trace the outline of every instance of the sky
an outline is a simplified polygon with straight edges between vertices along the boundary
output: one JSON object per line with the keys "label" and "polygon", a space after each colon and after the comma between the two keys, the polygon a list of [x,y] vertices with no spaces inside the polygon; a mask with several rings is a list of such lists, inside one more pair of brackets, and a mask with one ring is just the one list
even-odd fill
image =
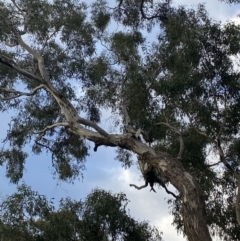
{"label": "sky", "polygon": [[[162,189],[156,189],[157,193],[151,192],[149,187],[141,190],[137,190],[129,186],[130,182],[140,186],[145,182],[141,179],[140,173],[136,166],[126,170],[120,166],[122,165],[114,159],[116,155],[114,148],[101,146],[96,153],[92,151],[86,162],[86,170],[83,174],[84,176],[83,180],[76,181],[72,184],[65,183],[53,178],[50,155],[44,155],[36,156],[30,153],[30,146],[29,149],[29,154],[25,168],[23,180],[19,184],[24,182],[34,190],[50,198],[54,197],[56,201],[63,197],[70,197],[76,200],[83,199],[95,188],[100,188],[111,191],[114,193],[124,192],[130,201],[128,207],[132,216],[138,220],[149,220],[151,224],[156,225],[163,233],[163,237],[164,241],[182,241],[186,240],[182,235],[178,235],[172,224],[172,217],[169,213],[167,199],[171,197]],[[206,3],[206,8],[209,12],[210,17],[218,21],[237,20],[237,16],[240,12],[240,5],[230,5],[214,0],[208,0]],[[0,195],[4,197],[11,194],[16,190],[16,186],[10,183],[5,176],[5,168],[0,166]],[[1,125],[0,140],[4,138],[8,127],[8,123],[12,114],[12,112],[1,114]],[[203,2],[195,0],[174,0],[173,5],[185,5],[190,7]],[[111,122],[111,114],[106,112],[103,116],[102,125],[106,130],[110,130]],[[25,149],[28,151],[28,147]]]}

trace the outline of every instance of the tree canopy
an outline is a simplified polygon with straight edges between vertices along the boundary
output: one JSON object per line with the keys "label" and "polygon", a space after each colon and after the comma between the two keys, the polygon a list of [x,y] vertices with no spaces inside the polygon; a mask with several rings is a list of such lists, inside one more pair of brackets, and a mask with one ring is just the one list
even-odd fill
{"label": "tree canopy", "polygon": [[[27,153],[23,150],[26,145],[31,146],[32,152],[38,155],[45,151],[51,153],[53,167],[57,176],[63,180],[73,180],[80,175],[91,147],[90,143],[94,143],[94,152],[103,145],[117,148],[117,158],[126,167],[131,167],[131,154],[137,155],[139,168],[145,180],[145,185],[141,187],[131,184],[139,190],[149,184],[154,192],[154,184],[159,184],[168,192],[166,185],[170,182],[176,189],[169,201],[177,230],[183,232],[190,241],[211,240],[213,235],[217,235],[226,240],[240,240],[240,187],[239,160],[240,87],[238,66],[240,46],[240,26],[233,22],[219,23],[209,17],[204,5],[200,4],[194,9],[188,9],[183,6],[173,7],[170,1],[118,0],[113,7],[103,0],[99,0],[89,5],[77,0],[52,1],[36,0],[13,0],[10,2],[0,1],[0,108],[2,112],[13,109],[15,113],[9,124],[9,129],[0,153],[1,163],[7,166],[7,175],[14,184],[22,178]],[[101,119],[104,109],[112,112],[115,132],[109,132],[102,127]],[[157,34],[154,40],[149,37],[154,30]],[[229,3],[237,3],[240,1],[225,1]]]}
{"label": "tree canopy", "polygon": [[24,184],[19,186],[17,192],[8,197],[3,200],[0,206],[0,233],[1,239],[10,241],[15,240],[44,241],[66,240],[77,241],[93,240],[100,241],[120,240],[131,241],[161,241],[161,234],[157,228],[150,226],[148,222],[140,222],[135,220],[128,214],[127,207],[128,201],[125,194],[121,193],[114,195],[110,192],[98,189],[93,190],[87,197],[85,201],[76,201],[69,198],[60,200],[59,207],[57,210],[53,204],[53,200],[48,200],[43,196],[34,191],[29,187]]}

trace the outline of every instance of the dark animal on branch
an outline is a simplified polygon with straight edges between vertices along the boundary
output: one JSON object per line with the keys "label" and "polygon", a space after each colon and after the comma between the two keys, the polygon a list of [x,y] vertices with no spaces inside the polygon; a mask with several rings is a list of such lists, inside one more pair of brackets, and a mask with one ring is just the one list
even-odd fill
{"label": "dark animal on branch", "polygon": [[169,195],[170,194],[176,198],[178,197],[172,192],[168,190],[165,184],[161,178],[157,176],[156,176],[155,172],[153,168],[152,168],[144,175],[145,181],[145,185],[139,187],[134,184],[130,184],[131,188],[132,186],[139,190],[148,186],[149,183],[151,188],[150,191],[152,191],[156,192],[153,186],[154,186],[155,183],[157,183],[163,187],[166,191]]}

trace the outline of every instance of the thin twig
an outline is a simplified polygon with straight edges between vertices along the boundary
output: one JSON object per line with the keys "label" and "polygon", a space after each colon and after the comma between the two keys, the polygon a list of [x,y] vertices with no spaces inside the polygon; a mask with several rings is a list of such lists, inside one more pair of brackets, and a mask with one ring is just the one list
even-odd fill
{"label": "thin twig", "polygon": [[40,89],[45,88],[45,85],[41,85],[37,86],[37,87],[33,89],[33,91],[29,93],[30,92],[23,92],[16,90],[12,89],[2,88],[0,86],[0,90],[2,90],[8,92],[16,94],[14,96],[2,98],[0,96],[0,100],[9,100],[17,98],[21,96],[32,96]]}
{"label": "thin twig", "polygon": [[39,134],[44,133],[48,130],[55,128],[56,127],[63,126],[67,127],[65,126],[69,126],[71,125],[67,122],[58,122],[60,123],[55,123],[52,125],[46,127],[42,130],[32,133],[35,134]]}

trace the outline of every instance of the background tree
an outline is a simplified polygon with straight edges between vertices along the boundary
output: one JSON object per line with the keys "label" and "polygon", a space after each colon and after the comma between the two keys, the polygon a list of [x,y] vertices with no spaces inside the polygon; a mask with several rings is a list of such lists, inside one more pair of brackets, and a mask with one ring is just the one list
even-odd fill
{"label": "background tree", "polygon": [[[224,25],[211,20],[202,4],[194,10],[182,7],[172,8],[169,1],[159,2],[153,5],[145,0],[118,1],[115,8],[110,8],[105,1],[97,1],[89,7],[85,4],[74,0],[56,1],[14,0],[10,3],[0,2],[0,39],[1,43],[0,58],[0,72],[2,78],[0,84],[0,111],[6,111],[12,108],[16,111],[11,121],[5,141],[9,145],[1,150],[1,161],[7,165],[7,175],[14,184],[21,178],[27,153],[23,149],[25,145],[31,145],[33,153],[40,154],[44,149],[52,153],[52,164],[55,169],[55,173],[61,180],[72,180],[81,174],[90,146],[88,141],[95,143],[94,152],[102,145],[118,148],[118,156],[125,166],[131,165],[129,152],[137,154],[139,166],[147,184],[153,185],[158,182],[164,189],[169,181],[176,189],[175,199],[170,200],[177,228],[187,235],[189,240],[211,240],[208,225],[212,234],[217,234],[227,239],[239,240],[239,228],[237,222],[240,223],[239,205],[240,193],[234,195],[239,182],[238,164],[239,112],[239,72],[235,67],[239,51],[239,26],[230,22]],[[116,117],[116,132],[110,134],[100,126],[102,108],[110,109]],[[146,31],[150,32],[154,29],[159,31],[158,38],[152,42],[148,41]],[[110,32],[108,26],[115,23],[122,26],[118,31]],[[208,149],[216,155],[216,160],[210,163],[207,158]],[[83,91],[81,96],[76,90],[76,86]],[[96,48],[100,43],[103,48],[102,52]]]}
{"label": "background tree", "polygon": [[73,240],[77,241],[92,240],[106,241],[111,240],[140,240],[158,241],[162,240],[160,233],[155,227],[151,227],[146,221],[140,222],[135,220],[129,216],[127,209],[128,201],[125,194],[121,193],[115,195],[107,191],[96,189],[91,192],[87,197],[85,201],[77,201],[67,198],[60,201],[58,211],[53,205],[52,200],[48,201],[45,197],[33,191],[27,185],[22,185],[18,187],[17,192],[3,200],[0,207],[0,218],[1,222],[0,229],[0,235],[2,240],[32,240],[36,241],[53,240]]}

